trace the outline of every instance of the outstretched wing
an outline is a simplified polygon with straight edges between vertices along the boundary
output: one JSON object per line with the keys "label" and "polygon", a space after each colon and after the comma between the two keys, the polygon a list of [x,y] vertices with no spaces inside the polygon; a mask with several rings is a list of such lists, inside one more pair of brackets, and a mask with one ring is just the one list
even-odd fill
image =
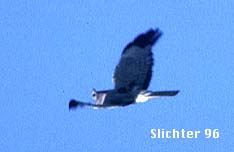
{"label": "outstretched wing", "polygon": [[118,65],[116,67],[113,78],[115,83],[115,89],[120,90],[128,90],[136,87],[141,90],[146,90],[148,87],[152,76],[153,56],[151,48],[159,38],[162,34],[162,32],[158,29],[150,29],[145,33],[141,34],[135,38],[133,42],[129,43],[124,49],[122,53],[121,58]]}
{"label": "outstretched wing", "polygon": [[69,103],[69,110],[76,109],[78,107],[91,107],[95,109],[99,109],[104,108],[102,109],[106,108],[105,109],[111,108],[122,107],[130,105],[131,104],[122,103],[124,104],[103,104],[99,105],[101,104],[96,104],[85,102],[80,101],[73,99],[71,99]]}

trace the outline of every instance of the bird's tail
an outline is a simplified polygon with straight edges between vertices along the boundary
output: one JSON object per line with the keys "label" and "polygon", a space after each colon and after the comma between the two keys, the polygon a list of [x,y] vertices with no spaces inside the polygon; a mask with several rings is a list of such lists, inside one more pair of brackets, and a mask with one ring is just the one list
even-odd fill
{"label": "bird's tail", "polygon": [[139,94],[137,98],[136,97],[136,102],[145,102],[149,100],[150,99],[156,98],[160,97],[173,96],[177,95],[179,92],[179,90],[174,90],[170,91],[159,91],[153,92],[149,91],[145,91]]}

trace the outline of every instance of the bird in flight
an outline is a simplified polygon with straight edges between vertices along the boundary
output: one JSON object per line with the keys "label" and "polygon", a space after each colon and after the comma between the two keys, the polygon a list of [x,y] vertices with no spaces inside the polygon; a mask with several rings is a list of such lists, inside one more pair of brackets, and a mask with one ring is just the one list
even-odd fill
{"label": "bird in flight", "polygon": [[80,101],[73,99],[70,100],[69,105],[69,109],[74,109],[77,107],[92,107],[96,109],[101,108],[106,108],[121,107],[141,102],[149,101],[147,100],[151,99],[166,96],[174,96],[178,94],[180,90],[160,91],[152,91],[146,90],[149,86],[152,75],[153,59],[152,47],[158,40],[161,37],[162,33],[158,28],[156,29],[151,29],[146,32],[139,35],[123,49],[120,60],[114,71],[113,80],[115,84],[114,88],[110,90],[97,91],[93,88],[92,97],[95,101],[95,103],[89,103]]}

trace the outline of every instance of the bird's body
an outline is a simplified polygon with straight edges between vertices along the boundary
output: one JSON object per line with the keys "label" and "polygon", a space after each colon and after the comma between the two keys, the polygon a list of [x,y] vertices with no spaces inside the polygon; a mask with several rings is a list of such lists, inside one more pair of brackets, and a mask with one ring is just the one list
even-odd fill
{"label": "bird's body", "polygon": [[174,91],[165,91],[155,92],[147,91],[148,86],[149,86],[152,75],[153,59],[152,47],[162,34],[159,29],[154,30],[150,29],[149,31],[136,37],[133,42],[131,42],[125,47],[123,51],[119,62],[115,69],[113,78],[115,85],[114,89],[111,90],[97,91],[94,89],[92,94],[94,101],[95,99],[95,104],[87,103],[74,100],[71,100],[69,104],[69,108],[73,108],[79,106],[90,106],[96,108],[106,108],[113,107],[126,106],[138,102],[144,102],[152,98],[163,96],[172,96],[176,95],[179,91],[178,90]]}

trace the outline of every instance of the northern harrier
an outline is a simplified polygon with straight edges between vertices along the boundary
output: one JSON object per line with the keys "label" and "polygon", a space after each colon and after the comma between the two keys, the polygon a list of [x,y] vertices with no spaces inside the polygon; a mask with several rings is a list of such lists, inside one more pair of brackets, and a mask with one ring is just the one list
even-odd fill
{"label": "northern harrier", "polygon": [[74,108],[78,106],[87,106],[95,108],[105,108],[125,106],[136,103],[140,102],[144,102],[150,99],[159,97],[164,96],[175,96],[180,90],[166,91],[155,91],[157,92],[147,90],[148,86],[149,86],[152,75],[153,59],[152,47],[157,41],[161,37],[162,33],[159,29],[151,29],[144,33],[139,35],[135,38],[133,42],[131,42],[125,47],[123,51],[119,62],[115,69],[113,79],[115,84],[114,89],[111,90],[97,91],[93,88],[92,96],[95,101],[95,104],[91,103],[83,102],[72,99],[69,103],[69,109]]}

